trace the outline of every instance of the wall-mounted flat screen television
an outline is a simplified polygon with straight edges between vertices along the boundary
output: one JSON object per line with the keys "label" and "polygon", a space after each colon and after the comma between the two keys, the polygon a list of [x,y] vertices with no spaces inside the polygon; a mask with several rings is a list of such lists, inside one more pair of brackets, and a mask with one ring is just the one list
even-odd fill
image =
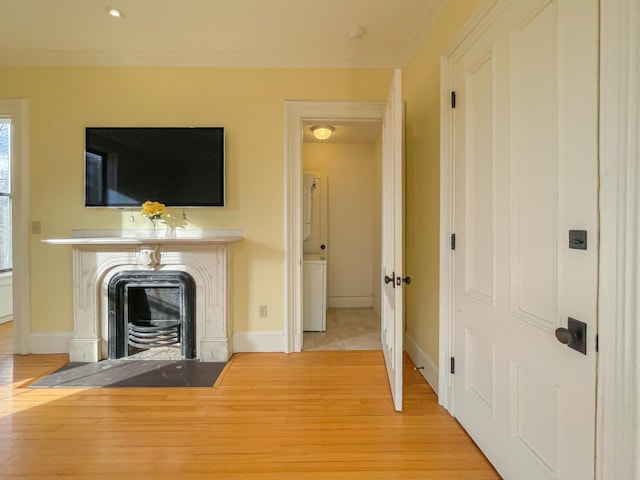
{"label": "wall-mounted flat screen television", "polygon": [[85,142],[85,207],[137,207],[147,200],[157,201],[171,207],[219,207],[225,204],[225,156],[223,127],[87,127]]}

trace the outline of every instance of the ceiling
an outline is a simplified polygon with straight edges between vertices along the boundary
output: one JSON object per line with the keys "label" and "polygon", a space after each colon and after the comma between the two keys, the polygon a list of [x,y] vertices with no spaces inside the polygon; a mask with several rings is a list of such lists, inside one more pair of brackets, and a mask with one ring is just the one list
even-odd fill
{"label": "ceiling", "polygon": [[[0,0],[0,65],[132,65],[339,68],[394,68],[405,66],[447,0],[103,0]],[[123,11],[125,17],[117,19],[107,15],[106,6],[115,6]]]}

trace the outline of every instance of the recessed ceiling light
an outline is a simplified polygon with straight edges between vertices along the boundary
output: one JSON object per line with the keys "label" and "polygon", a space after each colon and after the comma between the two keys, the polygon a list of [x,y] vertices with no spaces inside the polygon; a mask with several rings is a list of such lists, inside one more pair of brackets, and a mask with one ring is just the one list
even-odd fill
{"label": "recessed ceiling light", "polygon": [[122,18],[125,16],[124,15],[123,11],[116,7],[111,7],[109,6],[105,8],[109,15],[115,18]]}

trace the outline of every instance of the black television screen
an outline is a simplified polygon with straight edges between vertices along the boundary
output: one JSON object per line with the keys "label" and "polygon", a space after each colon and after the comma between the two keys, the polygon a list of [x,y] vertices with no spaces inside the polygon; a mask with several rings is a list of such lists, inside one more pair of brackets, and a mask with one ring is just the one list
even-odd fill
{"label": "black television screen", "polygon": [[225,199],[224,127],[87,127],[85,142],[85,207],[136,207],[148,200],[161,202],[167,206],[184,207],[223,206]]}

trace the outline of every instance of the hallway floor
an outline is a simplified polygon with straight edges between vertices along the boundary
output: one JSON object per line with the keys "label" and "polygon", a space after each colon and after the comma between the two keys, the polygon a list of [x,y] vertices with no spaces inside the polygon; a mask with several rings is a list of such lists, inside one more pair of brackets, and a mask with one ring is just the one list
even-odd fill
{"label": "hallway floor", "polygon": [[330,308],[327,312],[327,330],[323,332],[304,332],[303,351],[324,350],[381,350],[380,323],[380,318],[372,308]]}

